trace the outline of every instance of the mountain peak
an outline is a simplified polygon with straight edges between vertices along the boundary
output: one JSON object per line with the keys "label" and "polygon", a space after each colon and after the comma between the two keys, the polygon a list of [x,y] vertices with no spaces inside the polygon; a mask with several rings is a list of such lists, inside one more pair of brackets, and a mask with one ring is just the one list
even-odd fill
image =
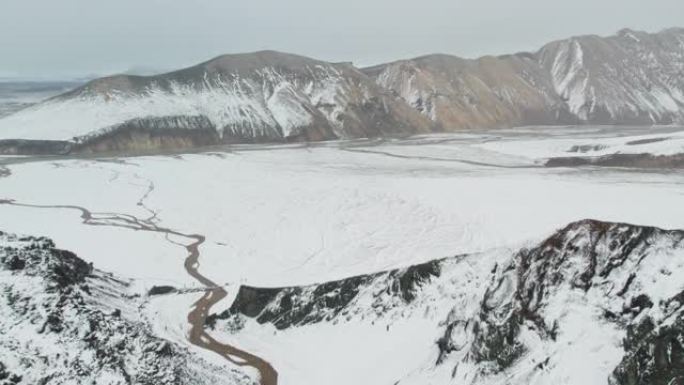
{"label": "mountain peak", "polygon": [[[446,54],[432,54],[359,70],[350,63],[332,63],[298,55],[271,50],[222,55],[188,68],[153,76],[117,75],[94,80],[78,89],[0,120],[0,139],[33,139],[83,143],[121,129],[176,131],[180,127],[206,129],[212,137],[190,142],[208,144],[260,141],[321,140],[370,137],[468,129],[570,124],[643,125],[684,123],[684,82],[679,72],[684,62],[682,28],[672,28],[655,34],[627,29],[607,38],[594,35],[577,36],[549,43],[536,52],[466,59]],[[6,152],[21,152],[11,144]],[[187,138],[177,139],[186,144]]]}
{"label": "mountain peak", "polygon": [[298,68],[311,65],[333,65],[333,64],[321,61],[311,58],[299,55],[270,50],[264,50],[249,53],[229,54],[221,55],[199,65],[201,67],[222,72],[240,73],[245,71],[249,71],[268,66],[275,66],[289,68]]}

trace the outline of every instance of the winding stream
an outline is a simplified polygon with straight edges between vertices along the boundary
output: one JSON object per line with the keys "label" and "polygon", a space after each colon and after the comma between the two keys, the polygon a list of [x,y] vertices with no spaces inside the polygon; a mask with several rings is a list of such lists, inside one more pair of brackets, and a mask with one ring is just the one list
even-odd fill
{"label": "winding stream", "polygon": [[172,235],[188,239],[192,241],[188,246],[173,242],[171,243],[184,247],[188,254],[183,265],[187,273],[206,288],[203,296],[194,303],[188,315],[187,319],[191,326],[188,337],[190,343],[201,348],[217,353],[225,359],[238,366],[255,368],[260,374],[260,385],[277,385],[278,373],[268,362],[261,358],[231,345],[219,342],[208,334],[204,326],[207,317],[212,307],[227,296],[227,291],[203,275],[199,271],[200,246],[205,242],[205,236],[198,234],[186,234],[167,228],[158,226],[154,221],[154,217],[147,219],[140,219],[132,215],[113,213],[93,213],[84,207],[73,205],[42,205],[21,203],[7,199],[0,199],[0,205],[8,205],[22,207],[48,209],[62,209],[75,210],[79,212],[83,224],[91,226],[104,226],[124,228],[165,234],[167,239]]}

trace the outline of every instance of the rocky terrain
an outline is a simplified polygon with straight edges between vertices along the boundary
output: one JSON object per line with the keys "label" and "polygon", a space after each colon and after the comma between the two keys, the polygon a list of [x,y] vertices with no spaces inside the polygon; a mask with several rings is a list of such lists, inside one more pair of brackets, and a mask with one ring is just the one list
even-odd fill
{"label": "rocky terrain", "polygon": [[[567,365],[570,358],[588,360],[599,348],[605,356],[598,358],[607,362],[608,345],[620,344],[622,351],[619,362],[607,376],[608,384],[669,384],[681,382],[683,365],[681,323],[684,317],[681,300],[684,287],[676,274],[683,267],[684,245],[684,232],[663,230],[655,228],[587,220],[571,224],[529,250],[522,250],[508,263],[497,267],[482,301],[479,316],[469,325],[449,323],[441,351],[444,356],[463,354],[461,335],[453,329],[463,327],[471,336],[464,358],[475,364],[478,376],[514,370],[516,380],[521,383],[544,377],[536,371],[550,372]],[[592,368],[597,363],[584,362],[586,371],[597,376],[602,368]],[[589,341],[589,334],[602,340]],[[457,375],[469,376],[456,368]]]}
{"label": "rocky terrain", "polygon": [[[404,269],[356,277],[338,281],[304,287],[274,288],[265,289],[245,286],[241,287],[235,300],[230,308],[220,314],[216,314],[206,319],[209,325],[214,327],[218,320],[230,319],[237,316],[254,317],[258,323],[272,323],[276,328],[281,329],[322,322],[330,322],[340,318],[349,318],[357,314],[371,310],[381,313],[390,309],[412,302],[421,285],[440,275],[440,262],[430,262]],[[358,301],[365,290],[383,294],[372,303],[360,304]]]}
{"label": "rocky terrain", "polygon": [[675,28],[652,34],[624,29],[612,37],[580,36],[550,43],[534,53],[523,53],[470,60],[447,55],[432,55],[363,69],[382,86],[391,90],[399,97],[437,123],[444,130],[468,128],[487,128],[529,125],[584,124],[667,124],[684,121],[684,29]]}
{"label": "rocky terrain", "polygon": [[222,56],[190,68],[155,76],[119,75],[98,79],[72,91],[0,119],[0,152],[5,154],[137,151],[186,148],[225,143],[280,142],[399,136],[439,131],[500,128],[519,126],[585,124],[640,125],[684,123],[684,29],[673,28],[656,33],[623,30],[611,37],[581,36],[550,43],[536,52],[468,59],[447,55],[432,55],[359,69],[348,63],[330,63],[295,55],[270,51]]}
{"label": "rocky terrain", "polygon": [[381,86],[388,89],[411,106],[432,120],[444,131],[464,129],[490,128],[550,124],[577,124],[578,118],[571,113],[568,106],[556,91],[552,79],[533,54],[519,54],[502,57],[487,57],[471,60],[448,55],[432,55],[363,69]]}
{"label": "rocky terrain", "polygon": [[[73,91],[52,99],[2,122],[2,137],[9,139],[52,140],[74,144],[68,151],[81,152],[144,148],[179,148],[210,144],[246,142],[317,141],[342,138],[374,137],[429,132],[433,124],[404,103],[392,97],[348,62],[335,64],[269,50],[249,54],[225,55],[193,67],[166,74],[150,77],[121,75],[95,80]],[[8,145],[5,152],[22,152]]]}
{"label": "rocky terrain", "polygon": [[51,239],[34,237],[21,237],[0,232],[0,333],[3,337],[0,341],[0,384],[181,384],[207,384],[225,381],[235,384],[252,384],[250,380],[242,374],[215,367],[196,356],[186,348],[153,335],[149,326],[142,319],[139,310],[145,299],[131,293],[129,289],[131,282],[97,270],[69,251],[57,249]]}
{"label": "rocky terrain", "polygon": [[334,324],[342,331],[348,323],[394,322],[398,319],[433,319],[442,336],[434,341],[434,361],[409,376],[395,379],[401,384],[448,383],[481,384],[501,383],[516,384],[674,384],[684,382],[684,324],[682,275],[684,267],[684,232],[618,223],[585,220],[572,223],[535,245],[511,253],[459,256],[399,270],[308,286],[273,289],[243,287],[229,310],[210,318],[211,327],[231,333],[239,333],[246,324],[272,325],[283,333],[303,329],[315,334],[317,325]]}

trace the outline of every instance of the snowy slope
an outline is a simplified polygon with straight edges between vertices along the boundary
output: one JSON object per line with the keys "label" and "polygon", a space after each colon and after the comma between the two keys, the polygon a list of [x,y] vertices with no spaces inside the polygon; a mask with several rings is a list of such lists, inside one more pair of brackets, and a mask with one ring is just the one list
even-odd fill
{"label": "snowy slope", "polygon": [[652,34],[622,29],[617,35],[608,37],[582,36],[550,43],[535,53],[522,53],[471,60],[445,55],[435,55],[396,62],[364,69],[378,84],[391,90],[399,97],[447,130],[470,128],[487,128],[535,125],[591,123],[597,124],[667,124],[684,122],[684,29],[675,28]]}
{"label": "snowy slope", "polygon": [[[519,251],[503,250],[459,256],[402,269],[302,287],[268,288],[243,287],[230,309],[211,319],[210,326],[244,341],[273,358],[282,369],[282,384],[325,382],[330,384],[365,383],[371,377],[378,384],[631,384],[633,379],[648,384],[671,384],[674,379],[682,380],[681,339],[684,335],[684,313],[682,309],[684,257],[684,232],[616,223],[585,220],[570,224],[537,244]],[[353,371],[339,372],[334,368],[340,363]],[[664,362],[657,354],[667,354],[671,357]],[[343,339],[329,338],[336,334],[344,335]],[[325,356],[327,364],[315,358]]]}
{"label": "snowy slope", "polygon": [[537,52],[467,59],[438,54],[390,63],[360,70],[349,63],[330,63],[294,55],[270,51],[221,56],[196,66],[165,74],[152,76],[119,75],[95,80],[80,88],[0,119],[0,154],[22,154],[174,149],[229,143],[307,141],[396,136],[441,131],[539,125],[593,124],[640,125],[684,123],[684,29],[674,28],[655,33],[623,30],[613,37],[579,36],[547,44]]}
{"label": "snowy slope", "polygon": [[684,115],[684,44],[684,29],[673,28],[653,34],[625,29],[611,37],[584,36],[552,43],[544,47],[538,54],[542,65],[550,74],[556,91],[566,102],[571,112],[582,120],[594,123],[641,124],[669,124],[673,122],[682,122]]}
{"label": "snowy slope", "polygon": [[440,125],[443,130],[504,127],[537,124],[546,124],[557,121],[570,123],[574,121],[543,68],[539,66],[534,55],[511,55],[503,57],[485,57],[475,60],[463,59],[448,55],[431,55],[363,69],[366,73],[375,78],[378,84],[392,91],[411,106]]}
{"label": "snowy slope", "polygon": [[252,385],[252,380],[233,369],[217,366],[200,358],[183,346],[157,337],[151,331],[151,326],[141,318],[140,309],[144,306],[145,298],[130,292],[132,282],[95,269],[73,253],[55,248],[54,243],[48,238],[22,237],[5,233],[0,234],[0,308],[0,384],[150,384],[203,384],[222,383]]}
{"label": "snowy slope", "polygon": [[[348,63],[332,64],[298,56],[269,51],[248,54],[225,55],[193,67],[162,75],[146,77],[121,75],[95,80],[76,90],[0,120],[0,139],[73,140],[79,143],[94,142],[101,147],[106,146],[95,139],[106,133],[131,130],[131,122],[143,122],[142,127],[132,127],[134,133],[151,136],[155,134],[185,138],[191,129],[205,129],[208,143],[298,140],[318,140],[424,132],[430,129],[430,123],[408,107],[388,96],[371,80]],[[141,138],[128,138],[134,144]]]}

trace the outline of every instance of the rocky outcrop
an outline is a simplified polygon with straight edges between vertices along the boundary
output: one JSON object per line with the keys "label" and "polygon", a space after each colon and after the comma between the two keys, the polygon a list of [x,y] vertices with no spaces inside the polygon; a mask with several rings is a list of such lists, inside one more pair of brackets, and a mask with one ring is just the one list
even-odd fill
{"label": "rocky outcrop", "polygon": [[[684,312],[681,311],[681,307],[684,303],[684,291],[669,301],[668,307],[674,316],[672,321],[660,322],[648,317],[637,323],[628,325],[627,336],[624,341],[625,355],[608,382],[612,385],[634,385],[643,384],[666,385],[675,385],[684,383]],[[649,308],[655,304],[647,303]]]}
{"label": "rocky outcrop", "polygon": [[436,261],[403,269],[356,277],[309,286],[280,288],[258,288],[245,286],[241,287],[235,300],[230,308],[223,313],[210,316],[207,321],[211,326],[218,320],[232,320],[233,324],[240,325],[242,317],[252,318],[261,324],[269,323],[280,329],[322,322],[329,322],[352,317],[356,312],[368,310],[362,307],[355,306],[361,292],[374,292],[374,304],[370,305],[375,314],[381,314],[392,307],[409,304],[415,297],[421,286],[440,276],[440,262]]}
{"label": "rocky outcrop", "polygon": [[0,384],[41,384],[56,383],[91,384],[106,378],[108,383],[127,384],[204,384],[222,382],[247,385],[252,383],[246,377],[230,371],[219,372],[184,348],[153,335],[149,327],[139,316],[140,298],[127,292],[129,282],[99,271],[69,251],[57,249],[50,239],[39,237],[22,237],[0,232],[0,336]]}
{"label": "rocky outcrop", "polygon": [[[357,330],[364,322],[374,325],[388,325],[381,332],[392,333],[392,324],[428,326],[433,316],[436,333],[434,359],[407,377],[397,379],[398,384],[462,383],[471,385],[549,383],[575,384],[590,379],[589,383],[614,385],[655,384],[674,384],[681,380],[684,369],[683,349],[684,299],[681,276],[684,272],[684,231],[583,219],[570,224],[530,247],[516,251],[502,250],[445,259],[409,268],[308,286],[268,289],[243,286],[230,309],[221,314],[210,317],[209,323],[221,331],[239,334],[249,322],[249,331],[261,324],[272,325],[284,334],[301,335],[300,329],[318,331],[313,325],[334,324],[341,330]],[[410,328],[400,328],[402,333],[410,333]]]}
{"label": "rocky outcrop", "polygon": [[72,147],[71,152],[76,153],[124,152],[141,153],[163,150],[176,149],[186,149],[212,145],[220,143],[220,138],[216,128],[209,119],[203,116],[166,116],[168,117],[146,118],[135,119],[102,130],[96,133],[79,138]]}
{"label": "rocky outcrop", "polygon": [[[441,361],[457,350],[466,350],[463,361],[473,363],[480,376],[488,376],[502,372],[519,371],[518,366],[530,368],[529,357],[539,356],[544,346],[555,346],[548,351],[561,352],[563,344],[580,344],[593,342],[568,340],[571,330],[579,328],[601,328],[622,330],[624,352],[623,358],[609,379],[612,384],[671,384],[681,378],[684,362],[680,357],[682,328],[682,293],[669,297],[667,293],[681,288],[681,281],[675,278],[670,266],[681,266],[684,255],[684,232],[624,224],[585,220],[568,225],[535,247],[518,252],[507,265],[497,267],[482,300],[479,315],[470,321],[466,331],[471,334],[469,346],[455,348],[453,328],[466,328],[460,321],[448,324],[439,345]],[[567,319],[574,317],[566,311],[595,313],[593,324],[577,325]],[[538,362],[538,370],[549,370],[549,366],[561,366],[568,363],[558,362],[550,352],[546,359]],[[606,344],[619,342],[606,339]]]}

